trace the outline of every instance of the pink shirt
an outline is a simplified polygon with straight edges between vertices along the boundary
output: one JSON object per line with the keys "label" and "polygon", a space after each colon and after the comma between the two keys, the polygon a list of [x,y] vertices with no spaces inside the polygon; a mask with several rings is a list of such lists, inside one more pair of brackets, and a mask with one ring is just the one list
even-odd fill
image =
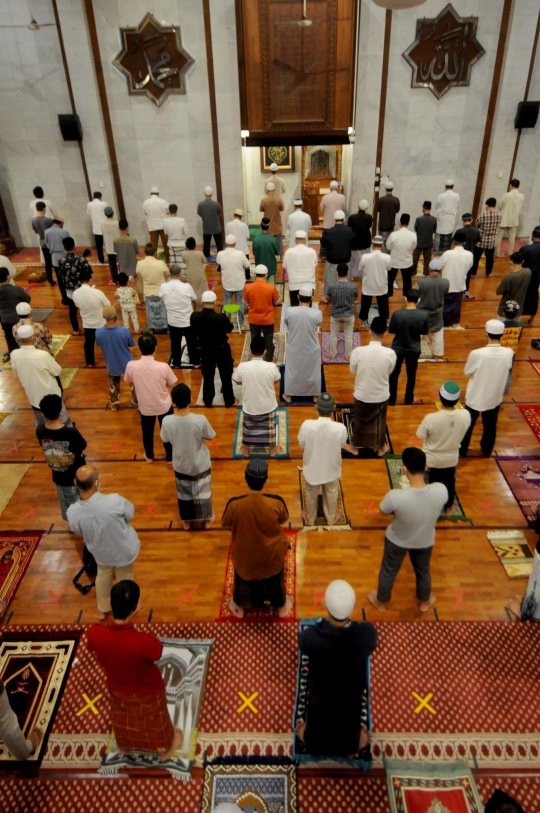
{"label": "pink shirt", "polygon": [[177,379],[168,364],[156,361],[153,356],[143,356],[139,359],[127,363],[124,380],[134,386],[141,414],[147,416],[163,415],[168,411],[172,404],[171,396],[167,388],[177,383]]}

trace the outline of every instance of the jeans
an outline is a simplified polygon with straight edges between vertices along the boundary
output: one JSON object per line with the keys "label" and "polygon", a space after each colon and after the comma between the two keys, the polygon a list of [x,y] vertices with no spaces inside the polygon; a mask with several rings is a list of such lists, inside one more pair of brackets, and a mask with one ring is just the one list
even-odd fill
{"label": "jeans", "polygon": [[109,602],[113,579],[113,573],[116,572],[116,578],[117,582],[124,580],[133,580],[133,573],[134,567],[133,563],[123,566],[106,566],[97,563],[97,573],[95,583],[97,608],[99,612],[106,613],[110,611],[110,602]]}
{"label": "jeans", "polygon": [[[154,433],[156,418],[157,417],[160,427],[165,416],[174,414],[172,405],[167,412],[161,415],[152,415],[148,416],[140,414],[143,440],[143,444],[145,455],[150,460],[154,460]],[[163,443],[167,461],[172,462],[172,444],[168,443]]]}
{"label": "jeans", "polygon": [[222,391],[225,407],[232,407],[235,402],[235,398],[233,390],[232,382],[233,360],[230,347],[227,343],[215,352],[208,353],[206,352],[201,353],[202,364],[201,369],[203,380],[203,400],[206,407],[212,407],[215,394],[215,386],[214,381],[216,366],[219,372],[222,384]]}
{"label": "jeans", "polygon": [[428,248],[415,248],[413,251],[413,257],[412,274],[414,277],[417,273],[417,269],[418,263],[420,256],[423,256],[423,273],[426,277],[429,273],[429,264],[431,260],[432,254],[432,247]]}
{"label": "jeans", "polygon": [[393,290],[394,292],[393,284],[396,279],[399,269],[401,271],[403,286],[403,297],[411,289],[412,285],[413,266],[402,269],[390,268],[388,272],[388,295],[389,297],[393,296]]}
{"label": "jeans", "polygon": [[339,478],[334,481],[321,485],[312,485],[305,481],[306,504],[305,509],[306,519],[307,525],[314,525],[316,521],[317,517],[318,495],[321,488],[322,490],[323,510],[326,521],[329,525],[333,524],[336,518],[338,494],[339,494]]}
{"label": "jeans", "polygon": [[465,406],[471,416],[471,424],[461,443],[460,452],[460,457],[466,457],[474,428],[480,414],[482,417],[483,431],[480,445],[483,456],[490,457],[495,444],[498,415],[500,410],[500,405],[490,410],[480,412],[466,405]]}
{"label": "jeans", "polygon": [[19,346],[13,335],[13,328],[14,324],[7,324],[2,322],[1,324],[5,337],[7,345],[7,349],[9,354],[15,350],[19,349]]}
{"label": "jeans", "polygon": [[182,327],[178,327],[169,325],[169,329],[171,342],[171,357],[173,366],[180,367],[182,358],[182,337],[185,336],[190,362],[193,365],[200,365],[200,358],[192,328],[190,326]]}
{"label": "jeans", "polygon": [[103,235],[94,235],[95,241],[96,250],[98,258],[100,264],[105,264],[104,252],[103,251],[104,240]]}
{"label": "jeans", "polygon": [[250,329],[251,339],[261,335],[264,337],[266,350],[264,357],[264,361],[272,362],[274,357],[274,344],[273,340],[274,332],[274,324],[266,325],[249,324]]}
{"label": "jeans", "polygon": [[41,246],[41,250],[43,255],[45,271],[48,281],[51,285],[55,284],[52,271],[52,259],[50,251],[47,246]]}
{"label": "jeans", "polygon": [[429,600],[431,593],[431,584],[430,563],[433,547],[408,549],[398,546],[385,537],[385,543],[383,557],[379,574],[377,596],[378,601],[384,604],[390,602],[394,581],[408,552],[416,578],[416,594],[418,601],[425,602]]}
{"label": "jeans", "polygon": [[203,252],[207,260],[210,255],[210,244],[213,236],[216,246],[216,252],[223,250],[223,238],[222,231],[214,234],[203,234]]}
{"label": "jeans", "polygon": [[117,254],[108,254],[108,262],[112,280],[116,283],[118,282],[117,257]]}
{"label": "jeans", "polygon": [[470,280],[471,276],[476,276],[478,270],[479,262],[484,252],[486,259],[485,271],[486,277],[491,275],[494,263],[495,248],[482,248],[475,245],[473,254],[474,258],[473,265],[467,274],[466,281],[466,290],[469,291]]}
{"label": "jeans", "polygon": [[446,486],[448,493],[448,499],[444,507],[446,509],[453,506],[456,492],[455,484],[456,478],[456,466],[441,468],[430,467],[428,470],[428,482],[433,483],[438,482]]}
{"label": "jeans", "polygon": [[170,259],[169,254],[168,241],[168,237],[162,228],[159,230],[155,230],[149,231],[149,235],[150,241],[156,250],[157,251],[159,240],[161,237],[162,244],[164,249],[165,257],[165,261],[168,265]]}
{"label": "jeans", "polygon": [[420,353],[399,353],[398,351],[397,356],[396,364],[389,378],[390,395],[389,400],[389,404],[393,406],[396,404],[397,396],[398,381],[402,366],[404,361],[406,366],[407,381],[405,393],[405,404],[409,405],[413,403],[417,369]]}
{"label": "jeans", "polygon": [[233,294],[235,299],[236,304],[240,306],[240,309],[237,313],[239,326],[242,327],[244,323],[244,314],[243,293],[243,289],[239,291],[228,291],[223,287],[224,303],[225,305],[233,303]]}
{"label": "jeans", "polygon": [[508,234],[508,239],[507,256],[510,257],[514,250],[515,239],[516,231],[517,226],[511,227],[504,227],[498,226],[497,233],[495,249],[497,254],[500,254],[501,248],[501,243],[506,230]]}
{"label": "jeans", "polygon": [[[370,295],[362,294],[359,315],[359,320],[364,322],[368,319],[369,311],[373,297]],[[376,296],[376,298],[379,310],[379,315],[388,321],[389,313],[388,294]]]}
{"label": "jeans", "polygon": [[84,328],[84,350],[86,365],[95,365],[95,339],[96,329],[90,328]]}
{"label": "jeans", "polygon": [[343,324],[343,328],[345,344],[345,349],[344,353],[346,360],[350,357],[353,345],[353,333],[355,317],[352,315],[339,319],[332,316],[330,318],[330,357],[335,358],[337,350],[337,343],[341,324]]}

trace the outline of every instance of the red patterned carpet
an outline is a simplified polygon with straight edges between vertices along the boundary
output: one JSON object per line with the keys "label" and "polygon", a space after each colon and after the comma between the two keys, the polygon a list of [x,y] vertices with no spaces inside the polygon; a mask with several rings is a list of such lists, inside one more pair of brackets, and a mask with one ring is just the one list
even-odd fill
{"label": "red patterned carpet", "polygon": [[[540,442],[540,408],[537,404],[527,405],[518,405],[518,408],[534,434],[538,442]],[[539,372],[538,371],[537,367],[534,368]]]}

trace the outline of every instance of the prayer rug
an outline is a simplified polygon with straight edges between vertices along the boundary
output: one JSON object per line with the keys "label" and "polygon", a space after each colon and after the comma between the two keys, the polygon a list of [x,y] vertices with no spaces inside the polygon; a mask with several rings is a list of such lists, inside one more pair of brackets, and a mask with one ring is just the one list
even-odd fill
{"label": "prayer rug", "polygon": [[[0,616],[5,615],[21,581],[43,533],[42,531],[32,531],[19,533],[15,531],[0,532],[0,599],[6,603],[5,612],[0,611]],[[18,470],[9,475],[15,479],[19,478],[15,485],[14,490],[30,466],[24,465],[3,465],[1,469]],[[3,510],[9,499],[2,488],[2,496]]]}
{"label": "prayer rug", "polygon": [[279,283],[275,283],[275,286],[278,292],[281,302],[286,301],[284,300],[285,294],[285,284],[286,283],[283,282]]}
{"label": "prayer rug", "polygon": [[[292,400],[290,403],[283,399],[285,376],[285,364],[280,365],[281,380],[280,381],[280,400],[282,404],[289,407],[296,406],[314,406],[313,396],[291,396]],[[326,392],[326,383],[325,378],[324,365],[321,363],[321,392]]]}
{"label": "prayer rug", "polygon": [[70,338],[70,334],[53,334],[53,338],[51,346],[54,356],[56,356],[63,348],[67,342]]}
{"label": "prayer rug", "polygon": [[167,704],[172,723],[184,732],[184,739],[180,748],[166,761],[161,761],[158,755],[146,752],[133,752],[122,754],[118,751],[113,733],[99,769],[99,774],[108,775],[116,773],[122,768],[157,768],[166,769],[177,779],[190,780],[195,755],[199,722],[209,661],[213,644],[213,640],[181,640],[173,638],[162,638],[163,644],[162,655],[157,664],[164,679],[167,697]]}
{"label": "prayer rug", "polygon": [[385,760],[385,765],[391,809],[392,813],[459,813],[483,813],[483,806],[473,777],[466,761],[445,764],[409,761],[403,760]]}
{"label": "prayer rug", "polygon": [[[353,433],[354,405],[350,404],[336,404],[334,411],[334,420],[345,425],[348,433],[348,443],[352,444]],[[342,449],[342,458],[355,460],[366,459],[380,459],[375,449],[365,448],[359,448],[359,454],[356,456],[347,451]],[[386,432],[386,440],[390,447],[388,454],[393,456],[393,449],[387,425]]]}
{"label": "prayer rug", "polygon": [[[28,286],[21,286],[24,291],[29,294],[31,294],[36,288],[36,286],[35,285],[32,285]],[[20,269],[20,271],[24,271],[26,269],[22,268],[24,269]]]}
{"label": "prayer rug", "polygon": [[532,572],[534,556],[522,531],[516,530],[510,531],[491,531],[486,534],[488,539],[496,552],[497,556],[507,575],[511,579],[528,578]]}
{"label": "prayer rug", "polygon": [[536,373],[540,376],[540,361],[536,361],[530,360],[530,362],[532,366]]}
{"label": "prayer rug", "polygon": [[[219,370],[216,368],[214,379],[215,393],[213,401],[213,407],[225,406],[222,391],[222,385]],[[242,386],[234,383],[233,380],[233,393],[240,406],[242,403]],[[195,406],[204,407],[203,392],[203,381],[201,385]],[[234,369],[233,371],[233,379],[234,377]]]}
{"label": "prayer rug", "polygon": [[[281,446],[283,451],[274,456],[274,459],[284,459],[289,458],[288,416],[287,410],[279,406],[276,411],[276,417],[277,445]],[[243,417],[243,410],[238,410],[232,458],[237,459],[248,460],[241,451],[242,439]],[[267,446],[252,446],[250,450],[250,457],[257,457],[270,458],[270,448]]]}
{"label": "prayer rug", "polygon": [[[391,457],[386,455],[384,458],[386,465],[391,488],[405,489],[410,487],[406,476],[403,471],[402,465],[401,456],[396,455]],[[465,514],[458,496],[456,492],[451,515],[441,514],[437,522],[449,521],[456,522],[460,521],[467,522],[471,521]]]}
{"label": "prayer rug", "polygon": [[518,408],[529,427],[534,434],[538,442],[540,443],[540,405],[523,405],[517,404]]}
{"label": "prayer rug", "polygon": [[[322,336],[321,347],[323,364],[349,364],[349,361],[345,359],[345,346],[344,335],[341,331],[338,337],[336,358],[331,358],[329,354],[330,346],[330,331],[322,331]],[[361,347],[361,336],[360,332],[356,331],[353,334],[353,350],[357,347]]]}
{"label": "prayer rug", "polygon": [[211,813],[219,803],[237,804],[242,810],[269,813],[297,813],[296,765],[210,764],[205,766],[201,804],[201,813]]}
{"label": "prayer rug", "polygon": [[32,311],[31,317],[34,322],[45,322],[48,317],[54,310],[54,308],[33,308]]}
{"label": "prayer rug", "polygon": [[79,371],[79,368],[71,368],[63,368],[60,374],[60,379],[64,390],[69,388],[73,382]]}
{"label": "prayer rug", "polygon": [[5,419],[12,413],[6,412],[0,412],[0,424],[2,424]]}
{"label": "prayer rug", "polygon": [[[367,319],[365,323],[367,328],[369,329],[374,318],[379,316],[379,311],[378,304],[371,304],[369,310]],[[361,304],[356,305],[358,317],[359,317]]]}
{"label": "prayer rug", "polygon": [[[285,325],[284,318],[288,308],[292,307],[290,304],[284,303],[281,310],[281,316],[279,332],[288,333],[287,327]],[[319,302],[312,302],[312,309],[319,310]],[[320,332],[320,326],[317,331]]]}
{"label": "prayer rug", "polygon": [[[45,636],[19,637],[11,631],[3,632],[0,648],[0,676],[8,696],[11,708],[16,713],[22,733],[26,736],[37,726],[43,730],[45,735],[42,741],[27,761],[32,762],[40,762],[45,751],[47,738],[64,686],[79,635],[64,633],[58,640]],[[0,763],[15,759],[0,740]]]}
{"label": "prayer rug", "polygon": [[285,592],[294,598],[294,603],[291,613],[284,619],[279,618],[277,608],[258,608],[246,609],[243,619],[236,618],[227,605],[233,596],[234,588],[234,567],[232,559],[232,541],[229,548],[225,572],[225,576],[218,621],[250,622],[273,621],[297,621],[296,612],[296,558],[297,530],[289,529],[284,529],[289,544],[285,560],[284,569]]}
{"label": "prayer rug", "polygon": [[533,526],[540,503],[540,462],[539,458],[515,457],[497,457],[496,461],[512,493],[529,524]]}
{"label": "prayer rug", "polygon": [[[465,408],[463,404],[461,402],[457,402],[454,406],[454,409],[463,409]],[[442,408],[442,404],[440,400],[437,400],[434,402],[437,408],[437,410],[441,410]]]}
{"label": "prayer rug", "polygon": [[[303,518],[302,521],[304,530],[309,531],[340,530],[341,531],[352,530],[348,520],[345,506],[342,485],[340,480],[339,484],[337,504],[337,512],[341,514],[341,520],[337,523],[332,525],[328,525],[323,510],[322,494],[319,492],[317,510],[317,518],[314,526],[307,525]],[[303,469],[299,466],[300,493],[302,513],[305,509],[306,502],[305,483],[305,479],[303,473]]]}
{"label": "prayer rug", "polygon": [[[278,366],[285,363],[286,355],[287,334],[282,332],[275,332],[273,336],[274,348],[274,363]],[[245,339],[244,345],[242,353],[241,362],[250,361],[252,357],[250,352],[251,336],[247,335]]]}

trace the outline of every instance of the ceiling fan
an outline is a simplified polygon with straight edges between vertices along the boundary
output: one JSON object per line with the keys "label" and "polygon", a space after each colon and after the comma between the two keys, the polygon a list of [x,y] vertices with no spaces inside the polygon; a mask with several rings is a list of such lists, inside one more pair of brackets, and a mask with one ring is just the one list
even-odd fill
{"label": "ceiling fan", "polygon": [[55,26],[55,23],[38,23],[35,17],[33,9],[31,4],[31,0],[27,0],[28,9],[30,17],[30,21],[26,24],[4,25],[0,25],[0,28],[26,28],[30,30],[35,31],[39,30],[44,27],[51,26]]}
{"label": "ceiling fan", "polygon": [[302,27],[307,27],[311,26],[313,21],[307,18],[307,0],[303,0],[303,13],[302,18],[299,22],[298,20],[298,25]]}

